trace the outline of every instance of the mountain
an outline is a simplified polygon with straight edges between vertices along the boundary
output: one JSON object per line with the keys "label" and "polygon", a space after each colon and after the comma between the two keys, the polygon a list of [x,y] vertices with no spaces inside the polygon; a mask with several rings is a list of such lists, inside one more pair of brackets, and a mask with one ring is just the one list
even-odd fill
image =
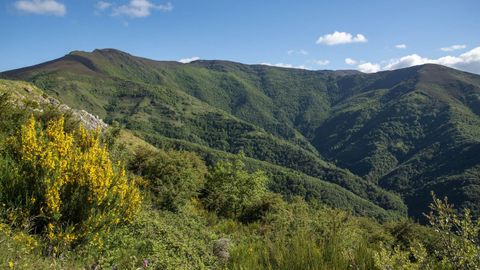
{"label": "mountain", "polygon": [[318,200],[359,213],[382,217],[405,214],[407,206],[409,215],[418,218],[427,210],[431,190],[442,196],[447,196],[457,207],[469,207],[478,215],[480,198],[480,112],[480,76],[436,65],[426,65],[372,74],[365,74],[353,71],[313,71],[257,65],[247,65],[226,61],[196,61],[186,64],[156,61],[138,57],[113,49],[104,49],[91,52],[76,51],[58,59],[35,66],[4,72],[1,76],[8,79],[28,81],[73,108],[84,109],[99,116],[109,123],[117,121],[138,136],[159,147],[192,150],[201,153],[210,163],[217,157],[242,150],[248,156],[252,167],[260,167],[269,172],[273,179],[271,188],[288,196],[297,195]]}

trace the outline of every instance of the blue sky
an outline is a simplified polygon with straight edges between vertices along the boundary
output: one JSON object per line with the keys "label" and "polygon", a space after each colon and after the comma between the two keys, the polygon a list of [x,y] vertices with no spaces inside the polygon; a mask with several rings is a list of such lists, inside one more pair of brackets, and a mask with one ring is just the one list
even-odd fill
{"label": "blue sky", "polygon": [[262,63],[281,66],[314,69],[357,69],[367,72],[399,68],[428,62],[442,64],[480,74],[480,0],[437,1],[432,0],[362,1],[355,0],[345,1],[223,0],[10,0],[2,0],[0,4],[0,70],[7,70],[35,64],[60,57],[74,50],[91,51],[96,48],[116,48],[138,56],[159,60],[223,59],[252,64]]}

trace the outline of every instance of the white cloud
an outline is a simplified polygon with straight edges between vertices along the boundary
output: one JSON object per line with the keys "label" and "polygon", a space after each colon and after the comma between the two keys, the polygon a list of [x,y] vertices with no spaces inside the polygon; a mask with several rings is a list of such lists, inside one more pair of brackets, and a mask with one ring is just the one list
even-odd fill
{"label": "white cloud", "polygon": [[307,67],[303,65],[295,66],[291,64],[279,63],[274,64],[267,62],[262,62],[261,65],[273,66],[275,67],[290,68],[303,69],[307,69]]}
{"label": "white cloud", "polygon": [[477,47],[469,51],[458,56],[453,56],[449,55],[445,56],[435,59],[431,59],[414,54],[405,56],[398,59],[394,59],[382,69],[386,70],[390,70],[408,67],[430,63],[443,65],[474,73],[480,74],[480,47]]}
{"label": "white cloud", "polygon": [[96,5],[95,4],[96,9],[101,10],[102,10],[102,11],[107,9],[111,7],[113,5],[109,2],[105,1],[98,1]]}
{"label": "white cloud", "polygon": [[129,4],[116,7],[113,10],[113,14],[111,15],[118,16],[123,15],[135,18],[147,17],[151,14],[151,10],[157,10],[161,11],[166,12],[173,10],[173,5],[169,2],[166,4],[161,4],[157,5],[148,0],[130,0]]}
{"label": "white cloud", "polygon": [[178,61],[178,62],[185,63],[189,63],[193,61],[199,60],[200,58],[196,56],[189,58],[183,58],[179,60]]}
{"label": "white cloud", "polygon": [[351,58],[345,58],[345,63],[348,65],[354,65],[358,62],[357,61]]}
{"label": "white cloud", "polygon": [[367,62],[362,64],[361,64],[357,66],[357,69],[362,72],[369,73],[374,73],[380,71],[381,69],[380,65],[378,64]]}
{"label": "white cloud", "polygon": [[463,61],[455,63],[454,67],[467,71],[474,73],[480,74],[480,47],[477,47],[465,53],[460,55],[459,58]]}
{"label": "white cloud", "polygon": [[324,66],[329,64],[331,62],[328,60],[314,60],[314,63],[320,66]]}
{"label": "white cloud", "polygon": [[288,50],[287,53],[289,55],[297,54],[302,55],[307,55],[309,54],[308,51],[304,50],[305,49],[301,49],[299,50]]}
{"label": "white cloud", "polygon": [[460,55],[460,57],[466,62],[475,62],[480,61],[480,46]]}
{"label": "white cloud", "polygon": [[64,4],[60,3],[56,0],[21,0],[14,3],[14,7],[19,10],[27,13],[31,13],[41,15],[45,15],[64,16],[66,13],[66,8]]}
{"label": "white cloud", "polygon": [[316,42],[317,44],[334,45],[352,43],[362,43],[367,42],[367,38],[363,35],[362,34],[358,34],[355,36],[349,33],[345,32],[341,32],[335,31],[335,32],[331,34],[327,34],[318,38]]}
{"label": "white cloud", "polygon": [[417,65],[421,65],[427,63],[431,63],[435,60],[424,58],[416,54],[411,54],[413,55],[408,55],[400,58],[398,59],[391,60],[390,63],[385,66],[384,69],[389,70],[403,68]]}
{"label": "white cloud", "polygon": [[449,52],[452,51],[464,49],[466,48],[466,45],[452,45],[452,46],[440,48],[441,51]]}
{"label": "white cloud", "polygon": [[400,49],[406,49],[407,47],[407,45],[405,44],[399,44],[395,45],[395,48]]}

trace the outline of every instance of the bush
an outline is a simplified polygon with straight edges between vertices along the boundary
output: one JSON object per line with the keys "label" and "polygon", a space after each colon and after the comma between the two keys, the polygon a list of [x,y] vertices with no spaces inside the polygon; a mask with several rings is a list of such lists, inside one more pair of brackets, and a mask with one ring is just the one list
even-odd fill
{"label": "bush", "polygon": [[480,219],[473,220],[470,209],[465,209],[460,215],[453,207],[453,205],[449,204],[446,197],[443,201],[438,199],[432,191],[433,202],[430,205],[431,212],[427,216],[429,222],[434,231],[438,232],[439,236],[438,240],[443,248],[433,251],[435,257],[440,258],[441,265],[445,267],[461,269],[480,269]]}
{"label": "bush", "polygon": [[4,140],[4,135],[12,135],[16,131],[18,127],[18,123],[22,123],[28,118],[28,114],[24,110],[20,110],[15,107],[15,104],[9,93],[0,93],[0,139]]}
{"label": "bush", "polygon": [[78,257],[82,261],[89,261],[85,259],[92,258],[89,262],[94,261],[99,269],[143,269],[143,261],[147,260],[149,265],[146,269],[162,269],[166,270],[187,269],[217,269],[215,256],[212,251],[212,242],[218,237],[211,227],[206,226],[202,217],[188,211],[176,213],[169,211],[160,211],[150,208],[144,203],[145,207],[139,213],[133,223],[115,229],[104,238],[104,244],[102,249],[86,247],[86,253]]}
{"label": "bush", "polygon": [[111,162],[108,151],[100,146],[98,133],[91,133],[81,127],[69,134],[64,131],[64,117],[49,121],[45,129],[39,128],[33,116],[22,127],[17,137],[9,137],[9,144],[0,167],[0,200],[6,207],[15,211],[13,216],[31,219],[33,232],[44,234],[53,248],[52,252],[56,254],[61,247],[67,247],[88,239],[100,241],[98,234],[100,230],[107,229],[112,225],[131,221],[139,207],[141,199],[138,190],[126,175],[125,170],[118,168]]}
{"label": "bush", "polygon": [[246,169],[243,160],[244,156],[240,153],[233,162],[225,161],[221,161],[216,164],[207,177],[203,200],[205,207],[223,217],[232,218],[238,218],[244,213],[246,209],[252,206],[260,201],[263,195],[267,192],[266,185],[268,178],[263,172],[257,171],[253,173],[249,173]]}
{"label": "bush", "polygon": [[148,179],[148,185],[154,196],[152,201],[157,207],[175,212],[180,210],[193,198],[197,196],[199,191],[203,186],[207,169],[203,161],[196,155],[189,152],[167,151],[151,151],[144,149],[140,149],[136,154],[130,166],[133,171],[142,176]]}
{"label": "bush", "polygon": [[61,259],[51,258],[45,258],[42,254],[42,247],[38,237],[33,236],[22,231],[12,230],[11,226],[0,222],[0,241],[1,245],[0,254],[0,269],[19,269],[26,270],[49,269],[81,269],[81,266],[75,261],[66,261],[65,257]]}
{"label": "bush", "polygon": [[248,206],[244,209],[239,217],[239,220],[245,223],[249,223],[259,221],[265,222],[268,216],[272,212],[276,211],[284,205],[285,203],[281,195],[276,193],[271,192],[267,192],[260,197],[257,201]]}
{"label": "bush", "polygon": [[419,241],[420,236],[410,240],[408,245],[403,244],[388,247],[384,246],[375,254],[375,263],[378,268],[383,269],[473,269],[480,269],[480,247],[479,243],[480,235],[480,220],[475,221],[472,219],[470,211],[466,209],[460,214],[456,211],[446,198],[443,201],[439,199],[432,192],[433,200],[430,206],[431,212],[426,216],[434,233],[435,239],[433,240],[434,244],[424,241]]}

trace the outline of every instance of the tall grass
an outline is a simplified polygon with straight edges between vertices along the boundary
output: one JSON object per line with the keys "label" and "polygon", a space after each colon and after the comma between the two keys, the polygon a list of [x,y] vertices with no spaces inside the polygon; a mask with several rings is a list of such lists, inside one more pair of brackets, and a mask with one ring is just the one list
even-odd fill
{"label": "tall grass", "polygon": [[318,241],[315,236],[308,233],[303,232],[297,235],[293,235],[290,239],[287,238],[271,240],[259,240],[243,243],[236,246],[232,251],[230,268],[241,270],[253,269],[300,270],[313,270],[352,269],[375,269],[373,258],[373,251],[364,242],[352,248],[348,248],[342,245],[335,237],[324,241]]}

